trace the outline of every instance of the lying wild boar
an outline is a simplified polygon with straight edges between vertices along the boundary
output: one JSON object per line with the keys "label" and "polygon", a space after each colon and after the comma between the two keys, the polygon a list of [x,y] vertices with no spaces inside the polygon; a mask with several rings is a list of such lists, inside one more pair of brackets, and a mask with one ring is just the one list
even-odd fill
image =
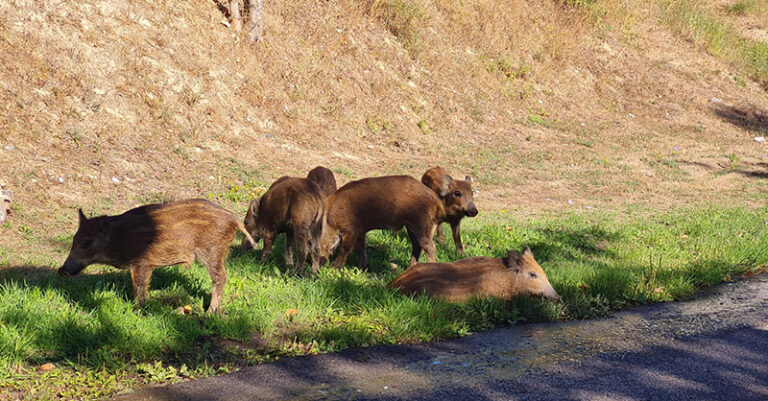
{"label": "lying wild boar", "polygon": [[536,261],[530,249],[526,247],[522,253],[510,250],[505,258],[472,257],[449,263],[422,263],[411,266],[387,285],[405,294],[425,293],[430,296],[452,302],[464,301],[473,297],[488,296],[509,300],[518,295],[540,296],[559,302],[560,297],[549,282],[543,270]]}
{"label": "lying wild boar", "polygon": [[[416,264],[423,248],[429,261],[434,263],[436,250],[432,238],[437,223],[445,217],[444,204],[434,192],[410,176],[384,176],[386,177],[367,178],[347,183],[336,191],[326,202],[326,214],[320,250],[322,264],[326,261],[340,241],[341,249],[333,264],[334,267],[342,267],[353,246],[358,256],[358,267],[362,268],[366,267],[365,244],[366,232],[375,229],[399,230],[405,226],[412,244],[411,264]],[[450,187],[452,179],[445,175],[443,185],[446,191]]]}
{"label": "lying wild boar", "polygon": [[66,277],[77,274],[87,266],[94,263],[106,264],[130,271],[135,295],[139,305],[143,305],[149,288],[152,272],[156,267],[180,264],[190,264],[197,258],[206,266],[213,282],[211,302],[207,312],[215,312],[220,306],[226,280],[225,261],[229,251],[229,245],[239,229],[245,235],[245,240],[253,244],[253,240],[234,214],[206,200],[187,200],[179,202],[145,205],[116,216],[101,216],[88,219],[79,209],[79,227],[74,237],[70,253],[63,265],[58,271],[61,276]]}
{"label": "lying wild boar", "polygon": [[[307,179],[284,176],[278,179],[261,198],[252,200],[249,206],[244,222],[246,229],[257,241],[262,237],[264,241],[261,259],[262,263],[271,253],[274,240],[279,233],[286,233],[285,263],[289,266],[293,264],[293,248],[298,252],[298,259],[295,266],[296,271],[303,267],[306,261],[308,253],[312,251],[312,273],[318,272],[318,248],[322,227],[322,220],[324,205],[324,197],[319,187],[313,182]],[[244,242],[244,249],[248,249]]]}
{"label": "lying wild boar", "polygon": [[[464,254],[464,250],[460,234],[460,225],[462,218],[466,216],[473,217],[477,215],[478,211],[474,205],[473,194],[471,183],[471,177],[466,176],[464,180],[455,180],[445,195],[440,196],[442,177],[449,174],[443,167],[435,167],[426,171],[421,179],[422,183],[437,193],[444,202],[446,215],[443,221],[450,224],[452,231],[454,243],[459,254]],[[437,240],[440,244],[444,242],[442,227],[438,223],[437,232]]]}
{"label": "lying wild boar", "polygon": [[321,166],[317,166],[309,172],[306,178],[309,180],[314,182],[321,190],[325,199],[337,190],[337,184],[332,171],[325,167]]}

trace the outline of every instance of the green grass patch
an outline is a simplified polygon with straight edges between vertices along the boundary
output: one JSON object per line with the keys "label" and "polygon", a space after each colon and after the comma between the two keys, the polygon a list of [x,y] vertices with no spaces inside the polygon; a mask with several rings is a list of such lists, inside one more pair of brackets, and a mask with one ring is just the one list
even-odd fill
{"label": "green grass patch", "polygon": [[[746,71],[758,82],[768,89],[768,44],[741,37],[730,25],[723,21],[709,9],[707,3],[699,0],[663,0],[662,5],[662,20],[677,32],[689,37],[698,45],[706,49],[709,53],[733,63]],[[753,7],[751,1],[742,1],[731,6],[730,12],[735,14],[755,12],[758,3]]]}
{"label": "green grass patch", "polygon": [[[282,263],[283,238],[279,239],[274,254],[264,264],[258,263],[259,251],[244,253],[234,251],[228,262],[228,278],[222,315],[206,316],[202,311],[210,296],[210,279],[202,266],[160,268],[154,272],[148,305],[141,309],[134,306],[129,274],[104,266],[90,266],[84,275],[68,279],[59,278],[52,266],[14,266],[8,250],[1,251],[5,266],[0,271],[0,390],[30,398],[95,398],[145,383],[161,383],[230,372],[242,367],[287,356],[329,352],[355,346],[430,341],[460,336],[520,321],[546,321],[590,318],[634,305],[690,297],[697,289],[765,269],[768,264],[768,208],[754,210],[712,206],[661,213],[643,211],[564,213],[524,220],[511,219],[508,215],[485,213],[482,217],[465,220],[464,237],[467,256],[502,256],[506,250],[530,246],[564,301],[559,303],[524,297],[510,304],[494,299],[477,299],[463,304],[451,304],[422,297],[407,297],[384,287],[408,264],[410,245],[404,232],[375,231],[368,235],[369,270],[322,268],[316,277],[295,274]],[[458,258],[451,242],[438,246],[438,259],[445,262]],[[51,361],[58,368],[43,373],[38,367]],[[178,313],[186,305],[192,306],[192,313]]]}

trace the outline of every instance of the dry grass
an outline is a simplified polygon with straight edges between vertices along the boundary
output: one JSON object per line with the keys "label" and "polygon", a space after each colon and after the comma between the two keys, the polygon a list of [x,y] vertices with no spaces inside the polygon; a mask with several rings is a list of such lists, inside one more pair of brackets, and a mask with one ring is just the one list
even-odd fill
{"label": "dry grass", "polygon": [[[76,206],[97,213],[115,213],[147,201],[211,196],[241,213],[248,197],[282,174],[303,174],[317,163],[332,167],[341,182],[373,174],[407,173],[418,176],[428,167],[441,163],[457,175],[475,175],[480,210],[509,209],[521,214],[564,208],[614,208],[629,204],[649,204],[663,209],[709,196],[750,205],[764,203],[766,149],[751,140],[768,129],[759,117],[768,107],[767,94],[736,66],[712,56],[658,22],[658,8],[638,0],[583,2],[545,0],[436,2],[421,0],[386,0],[306,2],[273,1],[266,7],[264,40],[255,47],[229,30],[214,2],[83,0],[67,2],[12,0],[0,3],[0,174],[16,194],[14,221],[3,229],[0,248],[13,253],[12,262],[41,257],[53,265],[65,250],[48,239],[72,233]],[[759,5],[739,17],[757,18],[765,10]],[[740,159],[740,169],[725,168],[732,153]]]}

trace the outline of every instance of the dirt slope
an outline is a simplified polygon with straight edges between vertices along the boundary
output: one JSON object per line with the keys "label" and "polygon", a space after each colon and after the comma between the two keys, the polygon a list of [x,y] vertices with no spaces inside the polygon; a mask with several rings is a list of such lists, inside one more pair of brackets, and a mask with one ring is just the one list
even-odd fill
{"label": "dirt slope", "polygon": [[595,9],[568,6],[555,0],[435,2],[431,1],[265,1],[264,40],[255,46],[234,34],[215,1],[9,0],[0,4],[0,181],[15,193],[13,222],[4,226],[0,238],[0,264],[14,264],[33,257],[48,263],[67,251],[56,238],[72,234],[77,206],[91,213],[116,213],[138,204],[163,199],[210,197],[241,213],[248,199],[282,174],[302,175],[319,163],[334,169],[340,182],[369,175],[403,173],[419,176],[427,167],[442,164],[459,176],[472,175],[480,192],[475,200],[481,210],[507,209],[519,214],[566,208],[618,208],[632,204],[666,208],[711,199],[751,205],[765,204],[768,172],[768,145],[753,140],[768,133],[768,93],[732,65],[712,56],[658,22],[656,2],[631,1]]}

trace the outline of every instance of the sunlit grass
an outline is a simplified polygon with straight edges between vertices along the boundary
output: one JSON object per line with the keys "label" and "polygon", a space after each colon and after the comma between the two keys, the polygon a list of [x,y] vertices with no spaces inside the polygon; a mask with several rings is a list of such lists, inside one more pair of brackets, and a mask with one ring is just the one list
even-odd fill
{"label": "sunlit grass", "polygon": [[[407,266],[410,248],[406,234],[383,231],[370,232],[368,244],[369,270],[324,268],[314,277],[285,268],[282,258],[283,239],[265,265],[258,262],[259,251],[241,253],[234,251],[228,262],[228,278],[222,315],[206,316],[202,310],[210,295],[210,280],[202,266],[160,268],[154,273],[149,302],[142,310],[133,305],[129,274],[106,267],[90,267],[82,277],[61,279],[52,267],[17,266],[0,269],[0,372],[0,387],[41,397],[74,385],[73,379],[82,381],[78,391],[64,398],[94,397],[139,383],[172,381],[187,377],[205,377],[285,356],[328,352],[356,346],[431,341],[458,336],[520,321],[547,321],[601,316],[615,310],[644,303],[675,300],[691,296],[698,288],[763,270],[768,262],[768,209],[750,210],[710,206],[702,209],[685,209],[663,213],[641,212],[572,212],[515,221],[502,212],[465,220],[464,234],[467,256],[502,256],[506,250],[530,246],[564,301],[559,303],[524,297],[511,304],[493,299],[479,299],[463,304],[451,304],[422,297],[406,297],[384,286]],[[438,259],[445,262],[458,258],[451,241],[438,247]],[[46,362],[55,363],[57,375],[34,370]],[[180,312],[188,304],[193,313]],[[13,260],[12,253],[5,258],[7,264]]]}

